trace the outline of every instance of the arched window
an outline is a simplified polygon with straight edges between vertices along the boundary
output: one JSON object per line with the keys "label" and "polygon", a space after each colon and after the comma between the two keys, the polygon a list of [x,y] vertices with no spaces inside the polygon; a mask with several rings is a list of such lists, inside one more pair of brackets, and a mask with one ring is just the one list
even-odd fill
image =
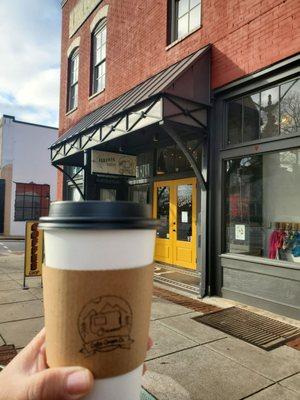
{"label": "arched window", "polygon": [[68,98],[67,107],[68,111],[70,111],[76,108],[77,108],[78,102],[78,80],[79,58],[79,48],[77,47],[72,53],[69,58],[68,65]]}
{"label": "arched window", "polygon": [[101,91],[105,88],[106,64],[106,19],[103,19],[96,27],[92,34],[92,75],[91,94],[95,94]]}

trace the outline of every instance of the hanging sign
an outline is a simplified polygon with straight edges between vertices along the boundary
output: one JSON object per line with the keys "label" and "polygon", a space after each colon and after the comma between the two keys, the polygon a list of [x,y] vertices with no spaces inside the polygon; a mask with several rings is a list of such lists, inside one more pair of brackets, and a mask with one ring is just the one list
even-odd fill
{"label": "hanging sign", "polygon": [[43,231],[38,229],[38,221],[26,221],[25,248],[25,259],[24,277],[42,276],[43,247]]}
{"label": "hanging sign", "polygon": [[136,156],[129,155],[116,153],[107,152],[92,150],[91,165],[91,172],[94,173],[111,175],[136,176],[136,170],[137,160]]}

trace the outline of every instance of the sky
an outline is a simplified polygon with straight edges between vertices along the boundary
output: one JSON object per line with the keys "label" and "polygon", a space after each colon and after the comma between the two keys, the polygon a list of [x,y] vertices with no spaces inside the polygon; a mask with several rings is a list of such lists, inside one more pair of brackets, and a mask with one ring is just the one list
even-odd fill
{"label": "sky", "polygon": [[61,16],[60,0],[0,0],[0,114],[6,114],[15,116],[17,120],[53,126],[58,126],[59,87]]}

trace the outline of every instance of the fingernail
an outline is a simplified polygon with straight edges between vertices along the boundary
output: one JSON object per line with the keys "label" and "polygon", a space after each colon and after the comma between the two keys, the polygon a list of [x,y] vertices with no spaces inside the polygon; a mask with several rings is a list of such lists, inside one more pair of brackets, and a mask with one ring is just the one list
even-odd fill
{"label": "fingernail", "polygon": [[66,386],[66,387],[68,394],[73,395],[81,395],[86,393],[90,390],[92,382],[91,378],[91,374],[88,370],[84,369],[79,370],[72,373],[67,377]]}

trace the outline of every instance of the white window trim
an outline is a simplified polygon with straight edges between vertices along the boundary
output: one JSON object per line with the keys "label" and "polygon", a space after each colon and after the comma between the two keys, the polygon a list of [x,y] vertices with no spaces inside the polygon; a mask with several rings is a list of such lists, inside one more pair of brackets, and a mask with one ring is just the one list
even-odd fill
{"label": "white window trim", "polygon": [[80,36],[79,36],[73,40],[71,44],[67,50],[67,54],[68,60],[70,56],[74,50],[76,48],[80,46]]}
{"label": "white window trim", "polygon": [[[106,69],[106,54],[104,60],[102,60],[99,64],[95,65],[95,61],[94,56],[95,58],[94,49],[94,44],[95,36],[100,32],[105,29],[107,29],[107,21],[106,19],[102,19],[95,28],[92,33],[92,54],[93,52],[92,61],[92,83],[91,88],[92,92],[90,96],[91,97],[100,93],[105,90],[106,84],[106,73],[105,71],[105,76],[104,87],[99,90],[95,92],[94,93],[95,81],[95,68],[96,68],[101,65],[104,64]],[[107,41],[106,41],[105,46],[106,48],[106,45]]]}
{"label": "white window trim", "polygon": [[[202,0],[200,0],[199,4],[200,6],[200,25],[190,30],[185,34],[181,36],[175,36],[175,24],[177,23],[176,10],[176,0],[171,0],[170,5],[171,8],[170,13],[171,23],[169,27],[170,31],[169,38],[170,41],[166,47],[166,49],[167,49],[178,43],[202,27]],[[190,13],[192,9],[188,9],[190,10],[186,13]]]}
{"label": "white window trim", "polygon": [[70,63],[76,52],[76,57],[78,57],[78,75],[77,80],[75,84],[77,84],[77,89],[78,91],[79,81],[79,47],[76,47],[71,54],[68,59],[68,67],[67,86],[67,111],[66,115],[67,115],[74,111],[78,108],[78,98],[79,94],[77,92],[77,97],[76,104],[74,107],[70,108],[70,97],[71,89],[74,84],[72,85],[70,83],[71,72],[70,67]]}
{"label": "white window trim", "polygon": [[105,5],[97,12],[90,25],[90,32],[92,33],[97,25],[102,19],[107,18],[109,7],[109,5]]}

